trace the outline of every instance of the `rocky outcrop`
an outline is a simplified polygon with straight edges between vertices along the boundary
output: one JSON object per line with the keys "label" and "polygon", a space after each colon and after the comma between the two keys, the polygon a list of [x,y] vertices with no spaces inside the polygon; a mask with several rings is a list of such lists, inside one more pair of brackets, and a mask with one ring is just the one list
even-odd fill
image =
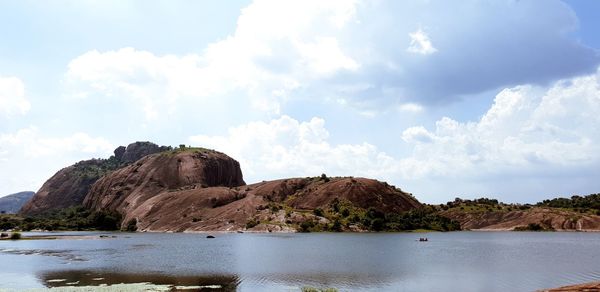
{"label": "rocky outcrop", "polygon": [[[232,188],[218,187],[202,188],[196,185],[191,186],[186,189],[163,192],[145,201],[125,214],[125,222],[136,221],[139,230],[152,231],[211,231],[215,230],[230,231],[246,230],[248,221],[255,219],[267,223],[251,228],[256,231],[295,231],[295,226],[306,220],[327,220],[313,215],[312,211],[318,208],[327,209],[333,201],[343,201],[356,207],[365,209],[372,208],[382,212],[401,212],[420,207],[420,203],[410,195],[383,182],[364,178],[333,178],[324,180],[319,178],[294,178],[263,182],[251,185]],[[271,210],[269,206],[284,206],[284,209]]]}
{"label": "rocky outcrop", "polygon": [[10,214],[16,213],[20,210],[23,205],[33,197],[35,193],[30,191],[21,192],[5,196],[0,198],[0,212]]}
{"label": "rocky outcrop", "polygon": [[125,147],[121,146],[114,150],[115,155],[107,159],[94,159],[81,161],[71,166],[62,169],[44,183],[38,192],[21,208],[20,213],[26,215],[35,215],[57,209],[65,208],[82,204],[85,197],[94,183],[101,177],[108,173],[126,165],[147,155],[171,149],[171,147],[161,146],[148,142],[135,142]]}
{"label": "rocky outcrop", "polygon": [[471,230],[513,230],[521,228],[525,228],[531,224],[539,225],[542,229],[561,231],[595,231],[600,230],[600,216],[586,213],[581,213],[563,209],[553,208],[534,207],[526,210],[502,211],[483,211],[473,212],[454,209],[440,212],[440,215],[459,222],[462,229]]}
{"label": "rocky outcrop", "polygon": [[121,164],[129,164],[134,162],[140,159],[145,156],[152,154],[161,152],[171,150],[171,147],[167,146],[159,146],[153,143],[149,142],[137,142],[129,144],[125,149],[122,145],[114,151],[115,156]]}
{"label": "rocky outcrop", "polygon": [[[129,165],[104,176],[94,184],[84,201],[84,206],[96,210],[107,210],[116,211],[126,215],[138,206],[163,192],[189,188],[202,188],[219,186],[232,187],[245,185],[239,163],[235,160],[224,154],[216,151],[199,148],[186,148],[149,155]],[[172,208],[171,212],[179,212]]]}

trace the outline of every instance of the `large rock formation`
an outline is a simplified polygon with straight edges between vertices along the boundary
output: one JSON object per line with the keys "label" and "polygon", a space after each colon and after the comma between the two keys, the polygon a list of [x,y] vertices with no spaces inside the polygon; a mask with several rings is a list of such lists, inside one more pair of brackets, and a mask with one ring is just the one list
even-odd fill
{"label": "large rock formation", "polygon": [[101,177],[108,173],[143,157],[149,154],[169,150],[171,147],[161,146],[148,142],[135,142],[126,147],[121,146],[114,151],[115,155],[107,159],[94,159],[81,161],[71,166],[62,169],[44,183],[38,192],[21,208],[20,213],[27,215],[35,215],[57,209],[65,208],[82,204],[85,197],[93,184]]}
{"label": "large rock formation", "polygon": [[[343,202],[358,208],[373,208],[384,213],[408,211],[422,205],[410,195],[385,183],[370,179],[362,178],[294,178],[259,183],[251,185],[233,188],[218,187],[206,188],[191,186],[184,190],[167,191],[148,199],[125,215],[125,223],[134,220],[140,230],[153,231],[207,231],[216,230],[233,231],[246,229],[248,221],[255,219],[266,223],[257,226],[252,230],[263,231],[269,230],[278,231],[296,231],[295,226],[306,220],[327,220],[313,215],[313,209],[328,209],[333,202]],[[278,207],[278,212],[268,208],[269,205]]]}
{"label": "large rock formation", "polygon": [[84,201],[84,206],[96,210],[114,210],[126,215],[138,206],[153,197],[165,191],[189,187],[200,188],[218,186],[232,187],[245,185],[239,163],[235,160],[224,154],[216,151],[199,148],[186,148],[154,154],[147,156],[130,165],[108,174],[97,181],[93,186]]}
{"label": "large rock formation", "polygon": [[[369,212],[377,212],[381,214],[398,213],[421,207],[420,203],[411,195],[383,182],[364,178],[329,178],[325,176],[310,178],[297,178],[263,182],[246,186],[238,162],[225,154],[213,150],[183,147],[173,150],[146,142],[139,142],[115,149],[115,155],[109,159],[83,161],[62,170],[45,183],[38,193],[21,211],[26,214],[38,214],[49,210],[81,204],[93,211],[119,212],[122,216],[122,227],[130,228],[134,225],[141,231],[212,231],[217,230],[294,231],[307,222],[327,227],[336,225],[344,230],[364,230],[370,228],[358,222]],[[318,212],[328,212],[326,216]]]}
{"label": "large rock formation", "polygon": [[10,214],[18,212],[25,203],[33,197],[35,193],[30,191],[24,191],[26,192],[21,192],[5,196],[0,198],[0,212]]}

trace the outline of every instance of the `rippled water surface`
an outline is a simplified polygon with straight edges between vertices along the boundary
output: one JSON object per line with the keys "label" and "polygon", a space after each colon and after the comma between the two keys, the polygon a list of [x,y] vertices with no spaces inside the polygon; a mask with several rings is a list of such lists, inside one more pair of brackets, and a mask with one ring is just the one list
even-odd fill
{"label": "rippled water surface", "polygon": [[[229,291],[299,291],[301,287],[336,288],[340,291],[368,290],[373,291],[533,291],[539,289],[600,280],[600,233],[462,232],[421,234],[401,233],[366,234],[326,233],[296,234],[217,234],[215,239],[207,239],[205,234],[119,233],[107,234],[115,238],[93,239],[81,239],[0,241],[0,287],[17,289],[46,287],[148,282],[158,284],[203,286]],[[429,242],[418,242],[418,237],[429,237]],[[73,233],[79,235],[100,233]]]}

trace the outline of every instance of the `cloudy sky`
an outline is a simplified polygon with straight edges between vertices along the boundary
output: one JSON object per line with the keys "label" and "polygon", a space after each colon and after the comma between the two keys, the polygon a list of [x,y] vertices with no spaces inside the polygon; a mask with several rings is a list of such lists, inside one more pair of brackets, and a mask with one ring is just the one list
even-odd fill
{"label": "cloudy sky", "polygon": [[247,183],[293,176],[365,176],[387,181],[430,203],[446,202],[456,197],[492,196],[508,202],[533,202],[558,195],[600,193],[600,2],[579,0],[567,1],[298,1],[8,1],[0,0],[0,195],[39,188],[44,181],[62,167],[90,157],[108,158],[115,147],[139,140],[166,145],[188,144],[220,150],[240,161]]}

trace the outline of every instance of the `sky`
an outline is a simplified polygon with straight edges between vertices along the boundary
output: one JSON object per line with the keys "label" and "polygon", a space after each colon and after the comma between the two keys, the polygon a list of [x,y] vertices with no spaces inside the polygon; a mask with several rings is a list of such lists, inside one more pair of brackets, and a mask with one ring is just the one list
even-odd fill
{"label": "sky", "polygon": [[161,145],[192,145],[223,151],[240,162],[246,182],[319,175],[368,177],[386,181],[428,203],[442,203],[458,198],[492,197],[507,202],[533,203],[550,197],[600,193],[600,2],[579,0],[418,1],[311,1],[250,0],[238,1],[0,1],[0,196],[38,188],[58,170],[83,159],[109,157],[117,146],[139,141],[152,141]]}

